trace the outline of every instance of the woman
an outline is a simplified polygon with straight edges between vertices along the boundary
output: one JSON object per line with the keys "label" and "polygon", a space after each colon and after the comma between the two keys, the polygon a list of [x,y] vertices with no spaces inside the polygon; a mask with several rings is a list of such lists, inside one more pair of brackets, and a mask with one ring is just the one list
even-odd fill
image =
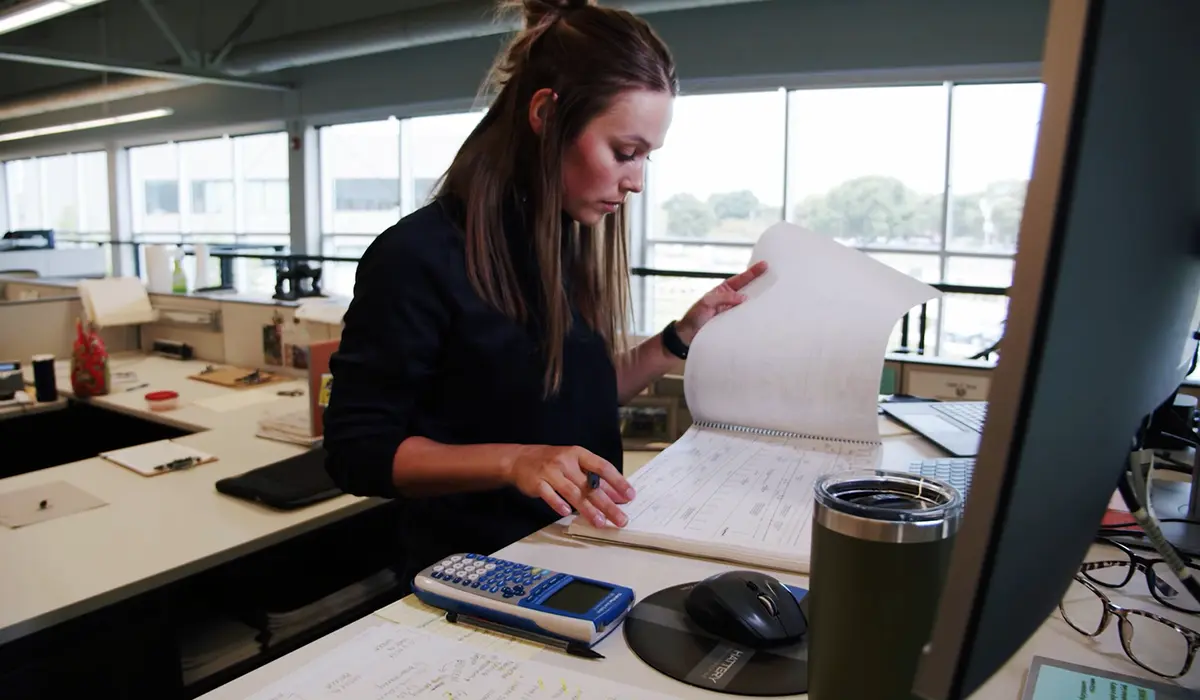
{"label": "woman", "polygon": [[[628,193],[642,190],[645,160],[665,139],[677,86],[673,57],[645,22],[626,12],[592,6],[584,0],[524,0],[526,26],[500,56],[491,74],[498,91],[488,112],[460,148],[434,200],[380,235],[362,256],[339,350],[331,360],[334,386],[324,422],[328,470],[344,491],[356,494],[400,498],[405,581],[424,567],[454,552],[491,553],[575,511],[596,523],[627,524],[620,506],[636,496],[621,472],[622,450],[617,409],[669,369],[709,318],[742,301],[738,290],[764,270],[760,264],[717,287],[659,335],[626,352],[621,346],[629,289],[623,203]],[[600,476],[598,488],[588,486],[589,472]]]}

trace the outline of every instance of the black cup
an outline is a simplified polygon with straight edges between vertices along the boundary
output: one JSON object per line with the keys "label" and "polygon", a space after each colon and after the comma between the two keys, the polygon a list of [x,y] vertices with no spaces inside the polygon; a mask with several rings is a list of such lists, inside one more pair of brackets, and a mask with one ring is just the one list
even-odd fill
{"label": "black cup", "polygon": [[36,401],[41,402],[54,402],[58,397],[55,368],[55,359],[53,355],[45,354],[32,356]]}
{"label": "black cup", "polygon": [[901,472],[873,471],[834,474],[821,477],[814,486],[815,498],[809,602],[809,699],[814,700],[894,700],[911,697],[911,688],[921,650],[928,641],[951,549],[962,516],[963,497],[955,488],[943,482]]}

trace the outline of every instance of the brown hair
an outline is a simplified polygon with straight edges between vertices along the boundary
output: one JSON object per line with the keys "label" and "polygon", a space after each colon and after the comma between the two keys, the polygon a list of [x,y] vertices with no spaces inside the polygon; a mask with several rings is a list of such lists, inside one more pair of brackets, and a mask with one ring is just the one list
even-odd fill
{"label": "brown hair", "polygon": [[[500,10],[523,9],[525,25],[496,59],[484,89],[495,95],[489,110],[463,144],[444,177],[438,194],[451,194],[465,204],[466,255],[469,278],[480,296],[512,319],[525,322],[530,314],[516,277],[503,225],[504,210],[522,197],[540,275],[546,395],[556,392],[561,383],[563,342],[572,320],[564,279],[564,263],[570,280],[570,295],[587,324],[604,338],[610,357],[615,361],[622,344],[629,311],[629,278],[624,207],[597,227],[574,224],[571,231],[563,231],[561,168],[564,153],[592,119],[604,112],[619,93],[633,88],[678,93],[674,62],[667,47],[646,23],[629,12],[594,6],[587,0],[502,0]],[[557,94],[540,134],[533,133],[527,114],[534,93],[547,87]],[[563,258],[563,241],[568,234],[576,238],[569,257]]]}

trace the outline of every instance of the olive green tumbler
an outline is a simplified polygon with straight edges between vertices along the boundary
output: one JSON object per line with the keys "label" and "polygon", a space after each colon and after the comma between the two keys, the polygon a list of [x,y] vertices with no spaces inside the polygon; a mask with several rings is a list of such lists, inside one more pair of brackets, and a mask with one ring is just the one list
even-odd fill
{"label": "olive green tumbler", "polygon": [[825,475],[816,482],[810,581],[809,585],[808,688],[810,700],[908,700],[918,661],[931,630],[949,556],[962,515],[964,496],[944,482],[902,472],[870,471]]}

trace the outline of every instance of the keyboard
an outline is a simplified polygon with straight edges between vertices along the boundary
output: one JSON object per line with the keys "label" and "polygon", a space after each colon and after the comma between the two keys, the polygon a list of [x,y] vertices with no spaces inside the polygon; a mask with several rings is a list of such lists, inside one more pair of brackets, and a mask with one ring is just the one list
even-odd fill
{"label": "keyboard", "polygon": [[964,499],[968,496],[975,462],[974,458],[941,458],[914,462],[909,465],[909,473],[921,476],[932,478],[948,483],[960,492]]}
{"label": "keyboard", "polygon": [[961,402],[931,403],[929,407],[944,417],[955,421],[977,432],[982,433],[987,411],[987,402]]}

